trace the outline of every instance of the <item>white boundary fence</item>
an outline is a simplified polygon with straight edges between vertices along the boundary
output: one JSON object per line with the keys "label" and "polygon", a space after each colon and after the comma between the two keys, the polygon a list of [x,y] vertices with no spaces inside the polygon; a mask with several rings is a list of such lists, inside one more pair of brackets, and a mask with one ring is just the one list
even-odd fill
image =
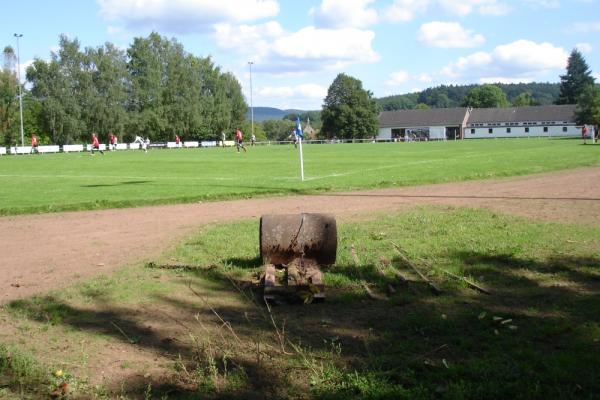
{"label": "white boundary fence", "polygon": [[[382,143],[389,142],[408,143],[392,139],[338,139],[316,140],[303,140],[303,144],[336,144],[359,143]],[[54,145],[50,145],[38,146],[39,153],[57,153],[62,152],[66,153],[75,152],[90,151],[92,145],[88,144],[73,144],[64,146]],[[179,148],[196,148],[219,147],[223,145],[222,141],[188,141],[180,143]],[[0,156],[10,154],[30,154],[31,150],[31,146],[15,146],[10,148],[0,147]],[[173,142],[158,142],[149,144],[151,149],[174,149],[179,147]],[[492,139],[508,140],[515,139],[552,139],[581,140],[581,138],[555,137],[550,138],[538,136],[530,136],[532,137],[510,138],[503,138],[497,137]],[[285,140],[287,141],[265,141],[257,142],[254,144],[258,146],[283,145],[294,145],[293,141]],[[119,143],[116,150],[137,150],[141,149],[140,143]],[[227,147],[235,146],[235,141],[225,141],[224,144]],[[106,144],[100,144],[100,149],[106,151],[108,147]],[[427,140],[431,142],[439,140]],[[592,143],[597,142],[593,139]],[[447,140],[452,142],[455,140]],[[419,141],[417,139],[412,141]]]}

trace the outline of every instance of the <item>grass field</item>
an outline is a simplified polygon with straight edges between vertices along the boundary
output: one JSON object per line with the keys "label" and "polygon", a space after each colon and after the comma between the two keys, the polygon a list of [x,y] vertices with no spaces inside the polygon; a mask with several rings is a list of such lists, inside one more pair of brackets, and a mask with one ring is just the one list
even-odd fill
{"label": "grass field", "polygon": [[[135,266],[39,297],[12,302],[0,309],[0,398],[42,398],[66,384],[75,398],[108,399],[402,399],[594,399],[600,392],[600,298],[600,230],[596,227],[534,221],[481,210],[446,207],[416,208],[404,213],[366,216],[358,220],[340,221],[337,263],[326,271],[327,302],[316,305],[280,305],[270,310],[253,302],[252,292],[239,286],[239,281],[251,279],[260,269],[257,220],[204,227],[150,264]],[[399,244],[408,258],[443,291],[436,295],[395,252],[392,242]],[[462,275],[491,291],[491,295],[482,294],[444,272]],[[388,299],[377,301],[368,297],[363,285]],[[191,269],[164,269],[163,264],[189,265]],[[356,247],[358,266],[350,255],[351,245]],[[407,279],[407,284],[397,280],[398,272]]]}
{"label": "grass field", "polygon": [[307,193],[322,191],[411,185],[509,176],[600,164],[600,146],[583,145],[577,140],[520,139],[516,140],[491,140],[446,142],[310,145],[304,147],[306,182],[299,182],[299,153],[290,146],[253,146],[245,153],[237,154],[233,148],[154,150],[146,154],[140,151],[124,151],[92,156],[87,153],[0,157],[0,215],[121,207],[252,197],[256,196]]}

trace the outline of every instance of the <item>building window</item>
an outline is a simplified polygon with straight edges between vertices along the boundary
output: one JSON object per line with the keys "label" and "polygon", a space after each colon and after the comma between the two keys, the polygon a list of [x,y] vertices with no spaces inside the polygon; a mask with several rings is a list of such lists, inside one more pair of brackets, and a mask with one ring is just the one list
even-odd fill
{"label": "building window", "polygon": [[565,125],[562,129],[563,132],[567,132],[567,128]]}
{"label": "building window", "polygon": [[488,131],[489,134],[492,134],[493,132],[493,128],[489,128]]}
{"label": "building window", "polygon": [[525,133],[529,133],[529,127],[525,127]]}
{"label": "building window", "polygon": [[471,129],[471,133],[470,131],[471,134],[475,134],[475,129]]}
{"label": "building window", "polygon": [[511,133],[511,128],[506,128],[506,132],[509,133]]}
{"label": "building window", "polygon": [[544,133],[548,132],[548,127],[543,127],[543,132],[546,132]]}

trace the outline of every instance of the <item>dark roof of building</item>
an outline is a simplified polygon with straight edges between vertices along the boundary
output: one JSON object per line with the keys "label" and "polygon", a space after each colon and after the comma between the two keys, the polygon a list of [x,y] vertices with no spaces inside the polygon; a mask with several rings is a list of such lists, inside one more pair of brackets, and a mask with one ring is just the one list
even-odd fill
{"label": "dark roof of building", "polygon": [[466,108],[435,108],[433,109],[418,109],[408,110],[384,111],[379,114],[379,123],[380,127],[414,127],[437,126],[461,126],[464,120],[467,110]]}
{"label": "dark roof of building", "polygon": [[547,105],[545,106],[511,107],[507,108],[492,108],[472,109],[467,123],[521,122],[530,121],[563,121],[574,122],[576,105]]}

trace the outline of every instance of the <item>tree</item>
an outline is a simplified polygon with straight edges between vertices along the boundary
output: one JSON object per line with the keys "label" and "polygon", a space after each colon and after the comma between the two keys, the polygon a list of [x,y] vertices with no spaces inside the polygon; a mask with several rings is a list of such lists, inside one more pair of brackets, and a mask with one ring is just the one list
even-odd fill
{"label": "tree", "polygon": [[15,62],[15,57],[13,48],[9,46],[3,50],[3,58],[2,69],[0,69],[0,143],[7,145],[14,145],[16,140],[18,119],[18,86],[17,77],[13,69]]}
{"label": "tree", "polygon": [[567,74],[559,76],[561,80],[559,97],[555,104],[576,104],[579,96],[584,90],[586,86],[593,85],[595,80],[591,75],[591,72],[581,53],[577,49],[573,49],[568,59],[566,73]]}
{"label": "tree", "polygon": [[296,127],[295,122],[286,118],[281,120],[266,120],[262,122],[262,127],[265,133],[267,138],[270,140],[278,141],[287,140],[290,135],[290,132]]}
{"label": "tree", "polygon": [[530,106],[533,105],[533,98],[530,92],[523,92],[513,99],[512,104],[516,107]]}
{"label": "tree", "polygon": [[497,86],[489,84],[478,86],[474,88],[468,93],[463,102],[463,106],[478,108],[486,108],[505,107],[509,105],[506,94]]}
{"label": "tree", "polygon": [[586,124],[590,124],[600,126],[600,87],[596,85],[589,85],[584,88],[583,92],[579,98],[576,110],[576,122],[581,125]]}
{"label": "tree", "polygon": [[431,108],[428,104],[424,103],[418,103],[415,107],[415,109],[429,109]]}
{"label": "tree", "polygon": [[377,134],[378,126],[377,111],[376,104],[370,92],[362,88],[362,81],[342,73],[338,75],[330,86],[326,97],[321,115],[322,121],[322,132],[326,137],[330,138],[334,136],[345,138],[362,138],[372,136]]}

